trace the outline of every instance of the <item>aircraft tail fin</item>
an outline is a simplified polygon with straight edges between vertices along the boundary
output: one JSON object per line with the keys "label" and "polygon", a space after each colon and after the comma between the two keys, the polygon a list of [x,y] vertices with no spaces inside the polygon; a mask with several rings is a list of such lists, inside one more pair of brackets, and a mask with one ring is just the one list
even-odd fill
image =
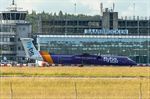
{"label": "aircraft tail fin", "polygon": [[34,40],[31,38],[21,38],[21,41],[25,51],[25,53],[27,57],[28,58],[37,60],[42,61],[43,61],[43,59],[39,52],[35,47],[32,42]]}

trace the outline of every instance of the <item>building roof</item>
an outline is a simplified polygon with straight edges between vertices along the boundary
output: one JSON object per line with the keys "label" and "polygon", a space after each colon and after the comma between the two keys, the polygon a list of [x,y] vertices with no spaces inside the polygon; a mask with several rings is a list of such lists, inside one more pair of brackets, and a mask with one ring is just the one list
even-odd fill
{"label": "building roof", "polygon": [[150,39],[150,36],[139,36],[141,35],[137,36],[130,36],[116,35],[118,36],[114,35],[108,35],[110,36],[106,35],[107,36],[103,35],[37,35],[37,37],[42,37],[40,38],[45,37],[54,37],[65,38],[63,37],[72,38],[141,38]]}

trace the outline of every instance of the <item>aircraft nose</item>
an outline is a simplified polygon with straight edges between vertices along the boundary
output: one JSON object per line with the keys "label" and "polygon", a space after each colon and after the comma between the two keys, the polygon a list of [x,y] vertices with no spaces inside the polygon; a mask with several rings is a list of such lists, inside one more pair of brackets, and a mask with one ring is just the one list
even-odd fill
{"label": "aircraft nose", "polygon": [[138,64],[134,61],[131,61],[132,66],[133,65],[137,65]]}

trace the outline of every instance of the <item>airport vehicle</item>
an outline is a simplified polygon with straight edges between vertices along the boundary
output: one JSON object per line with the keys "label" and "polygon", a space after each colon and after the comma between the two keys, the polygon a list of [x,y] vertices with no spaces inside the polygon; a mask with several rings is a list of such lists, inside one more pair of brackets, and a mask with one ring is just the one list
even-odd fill
{"label": "airport vehicle", "polygon": [[82,65],[110,65],[127,66],[127,65],[130,66],[137,65],[136,62],[127,57],[123,56],[119,56],[103,55],[91,55],[87,53],[85,53],[78,55],[71,55],[55,54],[51,54],[47,52],[43,51],[40,51],[36,50],[36,49],[32,42],[34,40],[31,38],[21,38],[21,41],[23,45],[26,55],[27,58],[36,60],[40,61],[44,61],[50,64],[59,64],[68,65],[72,64],[79,65],[77,64]]}
{"label": "airport vehicle", "polygon": [[7,57],[4,56],[2,60],[0,60],[0,66],[13,66],[17,64],[17,62],[15,61],[8,60]]}

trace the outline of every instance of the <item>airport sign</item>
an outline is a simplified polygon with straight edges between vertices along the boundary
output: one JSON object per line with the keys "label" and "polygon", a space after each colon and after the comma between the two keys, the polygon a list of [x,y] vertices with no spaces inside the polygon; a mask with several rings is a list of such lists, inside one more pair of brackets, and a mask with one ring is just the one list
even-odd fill
{"label": "airport sign", "polygon": [[84,32],[84,34],[106,34],[104,35],[111,34],[117,35],[120,34],[126,34],[127,35],[128,34],[128,30],[126,29],[123,30],[119,29],[115,29],[111,30],[107,29],[85,29]]}

